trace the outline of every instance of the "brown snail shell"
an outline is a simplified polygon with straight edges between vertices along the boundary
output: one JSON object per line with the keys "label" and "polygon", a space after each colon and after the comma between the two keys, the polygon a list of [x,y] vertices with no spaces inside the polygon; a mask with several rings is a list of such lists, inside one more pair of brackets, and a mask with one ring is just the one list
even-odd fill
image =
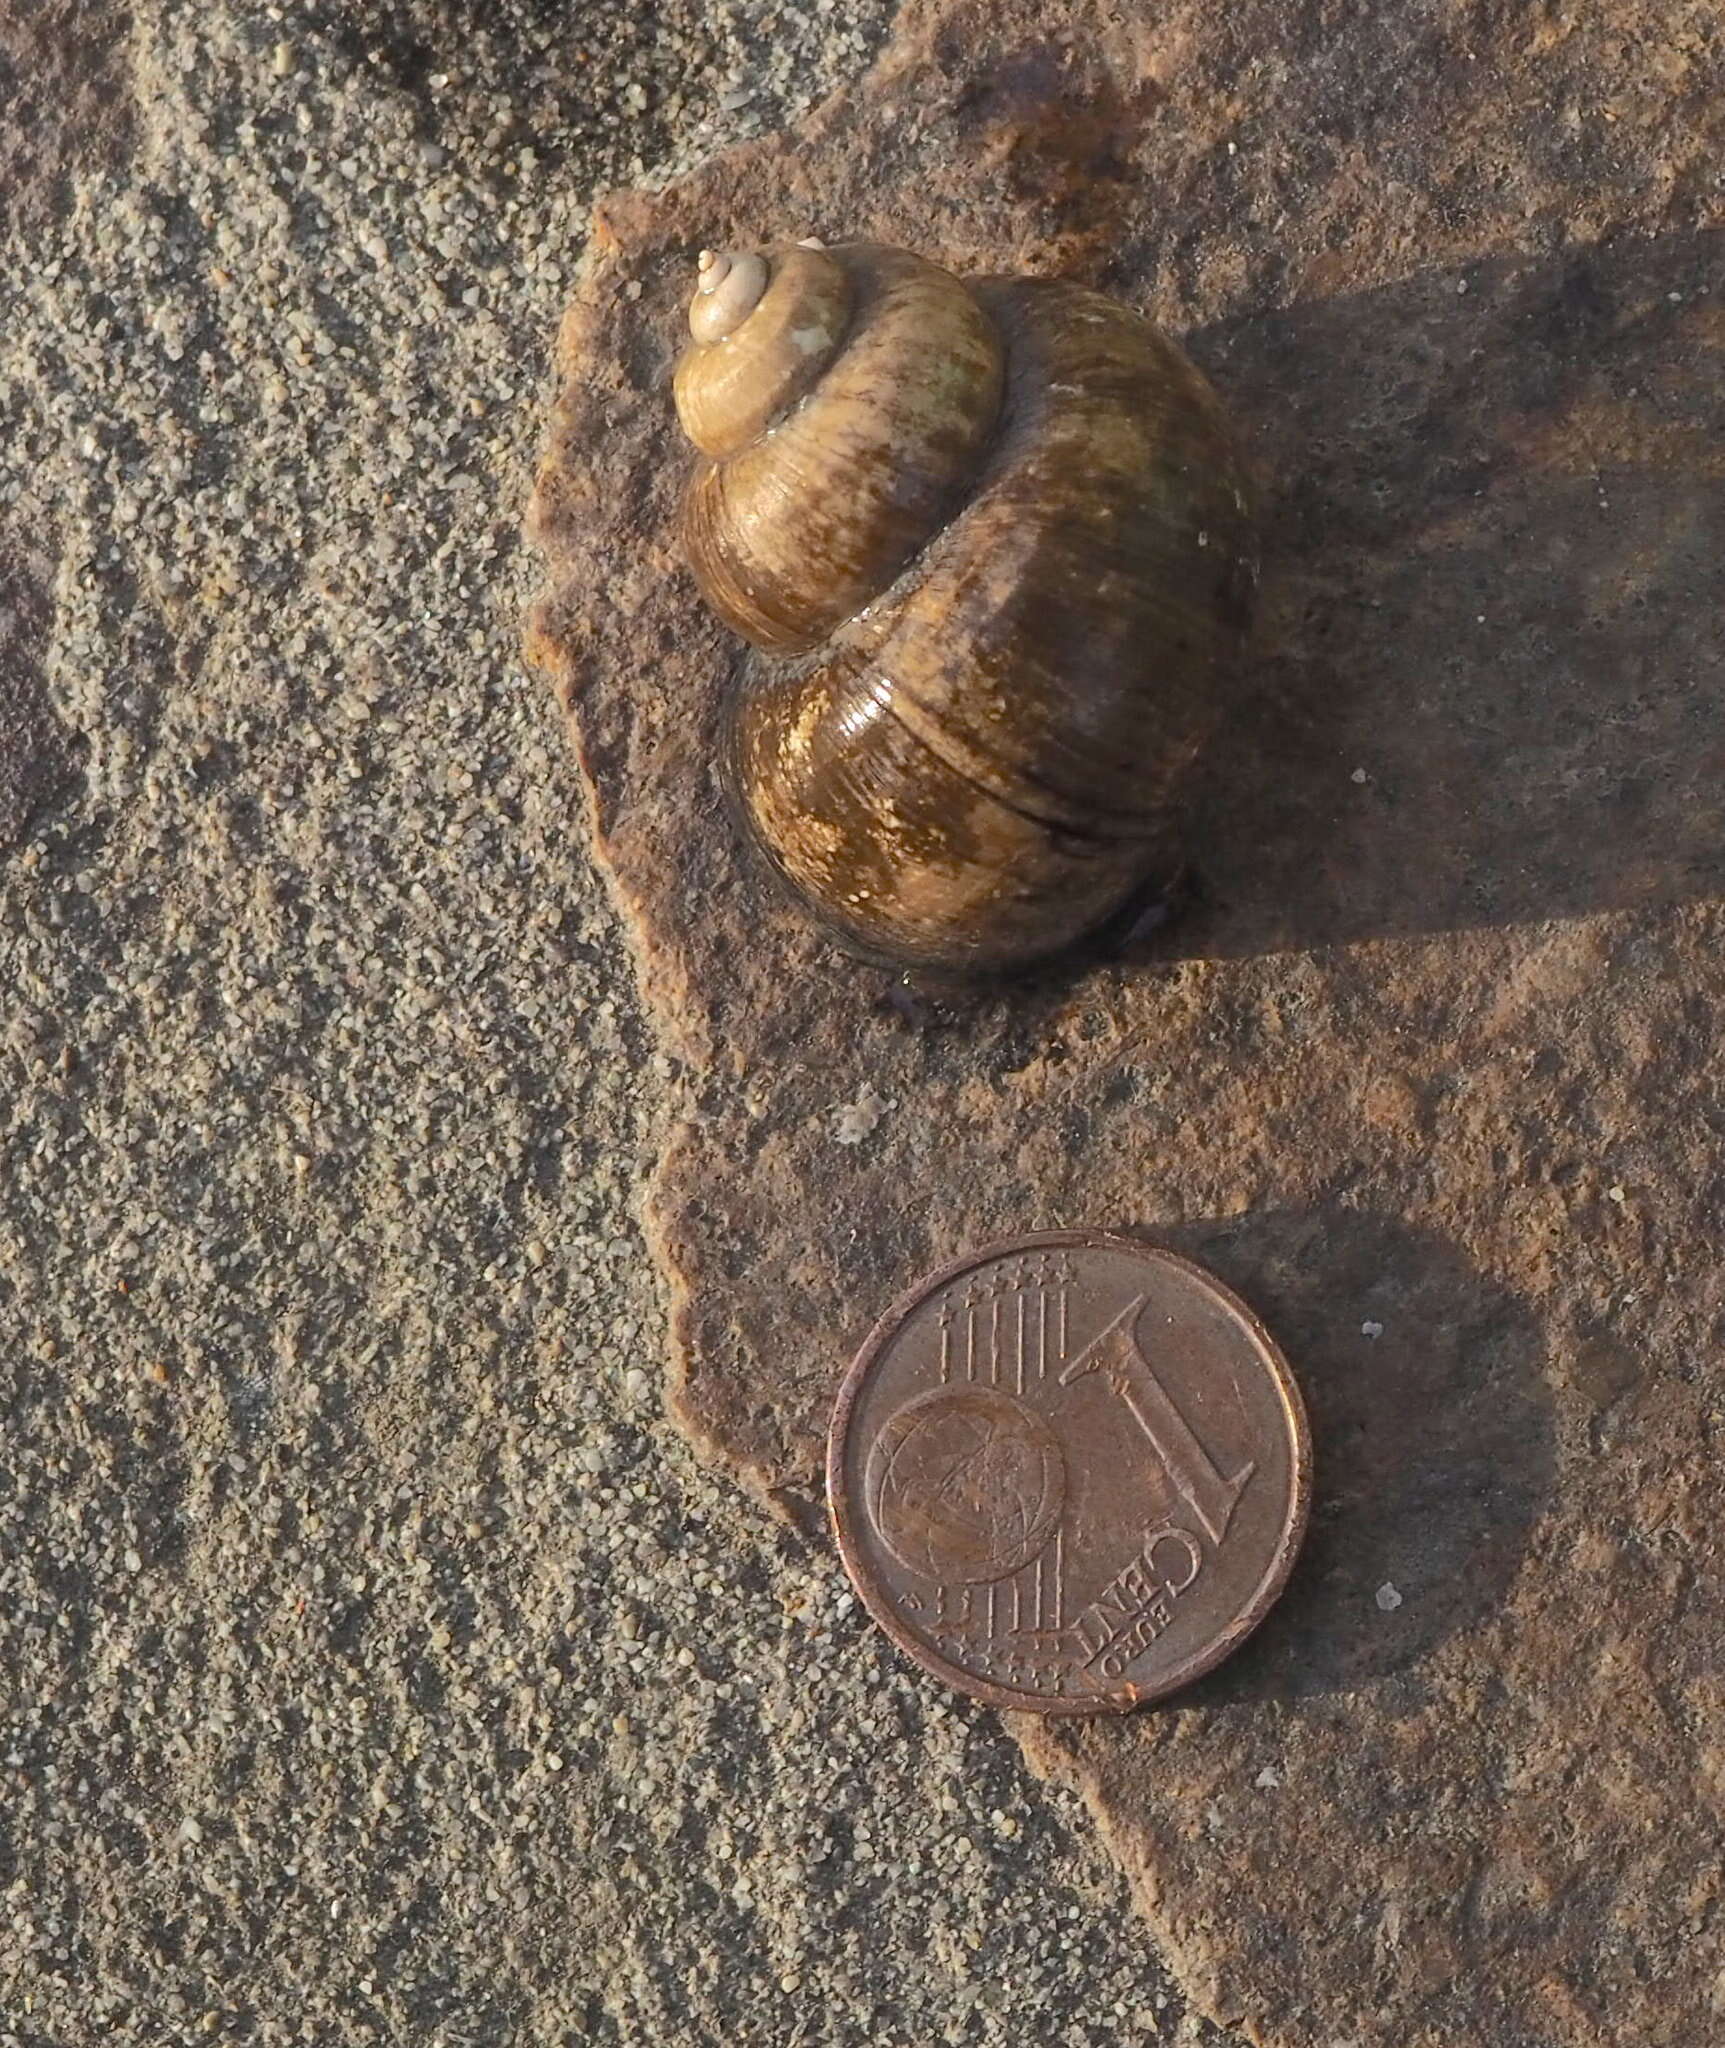
{"label": "brown snail shell", "polygon": [[960,279],[914,255],[885,247],[777,245],[744,257],[706,258],[674,387],[680,421],[700,453],[681,514],[684,549],[709,605],[764,653],[729,708],[729,775],[753,835],[773,865],[826,924],[863,951],[900,962],[979,972],[1014,967],[1060,951],[1116,913],[1171,857],[1179,785],[1216,721],[1219,675],[1245,624],[1256,571],[1248,477],[1212,388],[1172,342],[1124,306],[1060,280]]}

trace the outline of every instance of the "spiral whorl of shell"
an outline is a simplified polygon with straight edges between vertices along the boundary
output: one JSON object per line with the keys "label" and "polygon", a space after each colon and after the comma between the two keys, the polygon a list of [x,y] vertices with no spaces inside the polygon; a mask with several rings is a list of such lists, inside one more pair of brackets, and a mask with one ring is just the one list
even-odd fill
{"label": "spiral whorl of shell", "polygon": [[[686,432],[711,462],[696,473],[684,506],[684,542],[709,602],[738,632],[765,648],[808,649],[884,589],[953,507],[955,489],[975,471],[999,407],[1003,372],[1000,344],[986,316],[956,278],[901,252],[859,248],[833,252],[797,246],[766,251],[771,280],[751,314],[717,344],[692,346],[679,366],[674,393]],[[920,359],[936,374],[904,375],[907,364]]]}
{"label": "spiral whorl of shell", "polygon": [[905,252],[853,245],[765,250],[751,305],[717,340],[693,343],[676,371],[678,414],[702,456],[683,503],[684,547],[708,602],[740,634],[783,659],[756,665],[732,709],[732,777],[753,832],[776,867],[827,921],[864,949],[897,959],[971,969],[1013,966],[1057,950],[1108,916],[1168,854],[1175,789],[1214,721],[1215,674],[1242,626],[1255,570],[1246,479],[1211,389],[1170,340],[1112,300],[1059,282],[959,279]]}

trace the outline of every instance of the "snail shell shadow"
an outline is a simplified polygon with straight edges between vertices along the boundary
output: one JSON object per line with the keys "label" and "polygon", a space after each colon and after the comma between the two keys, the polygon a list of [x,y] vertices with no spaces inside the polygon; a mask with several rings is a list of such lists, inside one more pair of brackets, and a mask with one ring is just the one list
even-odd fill
{"label": "snail shell shadow", "polygon": [[1205,330],[1186,340],[1242,418],[1257,425],[1256,455],[1271,478],[1264,607],[1244,711],[1202,770],[1186,842],[1195,877],[1193,905],[1156,942],[1161,956],[1237,956],[1671,904],[1725,893],[1725,733],[1718,704],[1725,643],[1725,305],[1696,287],[1725,273],[1725,233],[1610,241],[1551,260],[1503,259]]}

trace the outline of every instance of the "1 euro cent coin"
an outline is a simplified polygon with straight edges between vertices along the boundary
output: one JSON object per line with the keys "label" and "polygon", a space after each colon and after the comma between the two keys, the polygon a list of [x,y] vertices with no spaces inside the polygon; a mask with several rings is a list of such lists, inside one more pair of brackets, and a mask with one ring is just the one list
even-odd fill
{"label": "1 euro cent coin", "polygon": [[839,1391],[828,1444],[828,1495],[844,1564],[872,1616],[904,1650],[946,1683],[999,1707],[1062,1714],[1120,1711],[1164,1697],[1216,1666],[1252,1632],[1284,1587],[1305,1530],[1312,1477],[1309,1429],[1296,1381],[1268,1333],[1243,1302],[1191,1261],[1124,1236],[1062,1231],[989,1246],[940,1268],[894,1306],[869,1336]]}

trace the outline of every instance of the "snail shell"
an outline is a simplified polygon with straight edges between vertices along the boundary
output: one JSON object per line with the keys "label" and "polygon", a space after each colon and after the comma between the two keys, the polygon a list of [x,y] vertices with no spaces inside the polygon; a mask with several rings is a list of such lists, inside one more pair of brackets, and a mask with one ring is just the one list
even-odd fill
{"label": "snail shell", "polygon": [[683,548],[709,605],[761,651],[728,707],[728,777],[755,840],[805,903],[854,947],[898,962],[980,972],[1015,967],[1066,948],[1169,867],[1179,786],[1216,721],[1219,671],[1245,626],[1256,571],[1248,479],[1213,390],[1170,339],[1110,299],[1058,280],[960,279],[910,253],[874,245],[776,245],[750,255],[706,257],[673,390],[680,421],[700,454],[682,503]]}

